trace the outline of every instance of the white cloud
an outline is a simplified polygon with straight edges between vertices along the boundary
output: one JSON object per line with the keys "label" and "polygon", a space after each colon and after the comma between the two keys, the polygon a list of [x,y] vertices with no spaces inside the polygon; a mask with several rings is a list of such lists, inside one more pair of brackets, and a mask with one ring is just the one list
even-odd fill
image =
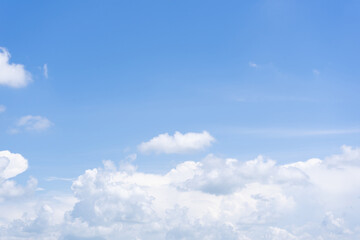
{"label": "white cloud", "polygon": [[19,64],[9,63],[9,61],[11,57],[10,53],[8,52],[6,48],[0,47],[0,85],[4,85],[15,88],[19,88],[27,86],[32,80],[31,75],[28,71],[25,70],[24,65]]}
{"label": "white cloud", "polygon": [[6,180],[1,182],[0,185],[0,202],[4,202],[7,199],[13,199],[17,197],[20,197],[33,192],[36,190],[37,183],[36,179],[31,177],[27,182],[27,184],[25,187],[18,185],[15,181],[11,180]]}
{"label": "white cloud", "polygon": [[43,67],[43,73],[45,78],[47,79],[48,77],[48,68],[47,64],[44,64]]}
{"label": "white cloud", "polygon": [[350,146],[343,145],[341,148],[342,149],[342,153],[337,155],[334,155],[330,157],[326,158],[326,162],[330,165],[335,165],[333,166],[342,165],[356,165],[360,166],[360,160],[359,162],[360,156],[360,148],[354,148]]}
{"label": "white cloud", "polygon": [[17,123],[17,128],[12,130],[16,131],[13,133],[16,133],[20,131],[20,129],[24,129],[28,131],[42,131],[47,129],[53,125],[53,123],[45,117],[40,116],[36,116],[28,115],[20,118]]}
{"label": "white cloud", "polygon": [[0,113],[2,113],[6,111],[6,107],[4,105],[0,105]]}
{"label": "white cloud", "polygon": [[[119,167],[110,161],[104,161],[104,167],[87,170],[73,182],[72,189],[75,198],[60,196],[52,196],[29,205],[18,218],[14,218],[10,221],[1,220],[0,212],[0,239],[159,239],[228,239],[245,240],[258,239],[273,240],[290,239],[294,240],[335,239],[355,240],[360,238],[360,225],[358,219],[360,212],[359,198],[360,194],[360,148],[343,147],[342,153],[323,159],[314,159],[286,164],[278,164],[274,161],[260,156],[252,160],[242,161],[235,159],[223,159],[210,155],[198,162],[192,161],[183,162],[165,174],[152,174],[139,171],[132,165],[123,164]],[[0,210],[7,211],[2,203]]]}
{"label": "white cloud", "polygon": [[215,140],[208,132],[204,131],[201,133],[195,133],[191,132],[183,134],[179,132],[177,132],[172,136],[167,133],[161,134],[153,138],[147,142],[144,142],[139,145],[138,148],[140,151],[146,153],[146,152],[167,153],[167,154],[174,153],[183,153],[201,150],[205,148],[210,146]]}
{"label": "white cloud", "polygon": [[18,154],[12,153],[9,151],[0,151],[0,179],[8,179],[14,177],[19,174],[25,171],[28,167],[28,162],[22,155]]}
{"label": "white cloud", "polygon": [[9,198],[19,197],[27,193],[35,190],[37,184],[37,180],[31,177],[28,182],[26,187],[20,186],[14,181],[7,179],[13,178],[27,170],[28,166],[28,161],[20,154],[12,153],[9,151],[0,151],[0,202],[2,202]]}

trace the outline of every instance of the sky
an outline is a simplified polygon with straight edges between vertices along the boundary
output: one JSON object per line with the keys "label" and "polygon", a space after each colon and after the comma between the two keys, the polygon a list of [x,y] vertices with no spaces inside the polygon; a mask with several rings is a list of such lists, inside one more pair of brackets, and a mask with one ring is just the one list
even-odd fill
{"label": "sky", "polygon": [[0,154],[0,239],[118,239],[119,234],[125,239],[356,239],[360,236],[360,185],[360,93],[360,46],[360,3],[356,1],[308,1],[286,0],[226,1],[55,1],[16,1],[2,0],[0,6]]}

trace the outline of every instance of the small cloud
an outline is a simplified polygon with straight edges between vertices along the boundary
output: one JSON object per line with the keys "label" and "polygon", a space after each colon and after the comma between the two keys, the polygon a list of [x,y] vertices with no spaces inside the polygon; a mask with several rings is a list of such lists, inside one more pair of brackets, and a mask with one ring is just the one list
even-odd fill
{"label": "small cloud", "polygon": [[6,107],[4,105],[0,105],[0,113],[2,113],[6,111]]}
{"label": "small cloud", "polygon": [[24,65],[20,64],[9,63],[9,61],[11,57],[10,53],[8,52],[6,48],[0,47],[0,85],[3,85],[15,88],[19,88],[27,86],[32,80],[31,74],[27,71],[24,69]]}
{"label": "small cloud", "polygon": [[28,131],[42,131],[47,129],[53,125],[53,123],[45,117],[40,116],[36,116],[28,115],[20,118],[17,123],[17,128],[10,129],[9,132],[9,133],[14,134],[19,133],[21,129],[24,129]]}
{"label": "small cloud", "polygon": [[43,69],[43,73],[45,78],[47,79],[48,77],[48,68],[47,64],[44,64]]}
{"label": "small cloud", "polygon": [[313,74],[317,76],[320,75],[320,71],[316,69],[313,69]]}
{"label": "small cloud", "polygon": [[140,151],[145,153],[149,152],[164,153],[168,154],[175,153],[183,153],[195,151],[204,149],[206,147],[210,146],[215,139],[208,132],[204,131],[201,133],[195,133],[191,132],[184,134],[177,132],[172,136],[167,133],[161,134],[153,138],[147,142],[144,142],[139,145],[138,148]]}
{"label": "small cloud", "polygon": [[249,62],[249,66],[255,68],[259,67],[258,66],[257,64],[253,62]]}

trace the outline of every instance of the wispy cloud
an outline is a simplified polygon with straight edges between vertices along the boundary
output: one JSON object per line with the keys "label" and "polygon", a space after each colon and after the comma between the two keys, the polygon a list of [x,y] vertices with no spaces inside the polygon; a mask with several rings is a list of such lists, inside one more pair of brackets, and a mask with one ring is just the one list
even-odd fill
{"label": "wispy cloud", "polygon": [[44,64],[43,67],[43,74],[46,79],[48,78],[48,68],[47,64]]}
{"label": "wispy cloud", "polygon": [[51,176],[53,177],[49,177],[44,180],[49,181],[68,181],[70,182],[75,180],[75,178],[67,178],[57,177]]}
{"label": "wispy cloud", "polygon": [[250,67],[257,68],[258,66],[259,65],[255,63],[250,61],[249,64]]}
{"label": "wispy cloud", "polygon": [[321,100],[319,100],[314,98],[303,96],[305,97],[297,96],[263,96],[265,95],[260,96],[254,95],[256,96],[249,96],[237,97],[233,98],[236,102],[251,103],[273,102],[317,102]]}
{"label": "wispy cloud", "polygon": [[10,135],[11,134],[15,134],[21,132],[21,130],[32,131],[43,131],[49,128],[53,125],[53,123],[45,117],[40,116],[36,116],[28,115],[22,117],[17,121],[16,126],[16,127],[9,130]]}
{"label": "wispy cloud", "polygon": [[2,113],[6,111],[6,107],[4,105],[0,105],[0,113]]}
{"label": "wispy cloud", "polygon": [[316,69],[313,69],[313,74],[316,76],[320,75],[320,71]]}
{"label": "wispy cloud", "polygon": [[222,132],[233,134],[239,134],[250,135],[278,137],[305,137],[318,136],[335,135],[356,134],[360,134],[360,128],[344,129],[296,129],[264,128],[248,129],[244,128],[230,127],[226,127]]}

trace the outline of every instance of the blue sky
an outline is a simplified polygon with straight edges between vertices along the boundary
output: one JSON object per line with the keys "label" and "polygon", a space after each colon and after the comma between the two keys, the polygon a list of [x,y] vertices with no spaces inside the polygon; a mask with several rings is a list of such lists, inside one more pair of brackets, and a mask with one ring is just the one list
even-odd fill
{"label": "blue sky", "polygon": [[[102,4],[98,1],[57,3],[42,1],[29,2],[3,1],[1,9],[7,9],[0,15],[1,46],[6,47],[12,56],[10,61],[23,64],[33,77],[33,82],[25,88],[19,89],[0,88],[0,101],[8,109],[1,117],[2,147],[22,153],[32,160],[30,171],[39,174],[75,176],[85,167],[96,166],[103,159],[119,160],[125,157],[124,149],[134,153],[138,144],[161,133],[186,132],[208,130],[217,140],[210,151],[227,156],[250,158],[261,153],[284,162],[310,156],[323,156],[337,150],[342,144],[359,145],[360,116],[357,108],[360,102],[359,88],[358,45],[360,34],[357,24],[359,20],[359,3],[352,1],[343,2],[327,1],[304,2],[296,1],[259,1],[247,2],[229,1],[221,4],[217,1],[154,1],[115,1]],[[46,116],[54,125],[48,131],[41,133],[26,133],[11,135],[6,133],[18,117],[28,114]],[[140,156],[135,164],[151,170],[171,167],[165,159],[153,167],[154,156]],[[302,136],[301,131],[343,131],[347,133]],[[45,63],[48,67],[48,79],[44,78],[42,68]],[[71,162],[73,169],[66,169]],[[192,156],[181,156],[188,159]]]}
{"label": "blue sky", "polygon": [[[9,63],[21,64],[33,79],[23,87],[16,88],[0,83],[0,105],[7,107],[0,115],[0,145],[2,149],[23,155],[29,162],[28,170],[16,178],[24,184],[31,175],[37,178],[38,186],[48,191],[70,191],[71,181],[46,181],[50,177],[75,179],[86,170],[100,166],[102,160],[127,161],[129,155],[136,154],[136,159],[132,162],[141,172],[164,174],[183,161],[198,161],[211,153],[222,158],[236,158],[244,161],[252,159],[261,154],[283,165],[315,157],[322,158],[341,152],[340,147],[344,145],[356,147],[360,146],[360,69],[358,65],[360,58],[360,3],[356,1],[298,1],[292,0],[226,1],[6,1],[0,2],[0,47],[6,48],[11,55]],[[171,136],[177,131],[184,134],[207,131],[215,140],[201,150],[182,153],[145,153],[139,150],[138,145],[166,132]],[[31,115],[46,119],[49,124],[39,129],[27,130],[19,125],[20,118]]]}

